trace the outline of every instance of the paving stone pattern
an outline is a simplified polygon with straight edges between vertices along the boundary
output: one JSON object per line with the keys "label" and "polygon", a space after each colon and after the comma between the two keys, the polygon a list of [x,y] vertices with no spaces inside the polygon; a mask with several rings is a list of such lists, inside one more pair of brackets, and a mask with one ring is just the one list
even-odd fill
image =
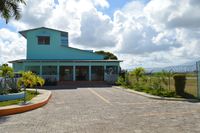
{"label": "paving stone pattern", "polygon": [[148,98],[111,87],[90,87],[92,88],[82,87],[84,88],[70,89],[60,89],[52,90],[52,97],[47,105],[41,108],[31,111],[25,113],[2,117],[0,117],[0,133],[200,133],[200,103],[185,102],[179,101],[169,101],[148,99]]}

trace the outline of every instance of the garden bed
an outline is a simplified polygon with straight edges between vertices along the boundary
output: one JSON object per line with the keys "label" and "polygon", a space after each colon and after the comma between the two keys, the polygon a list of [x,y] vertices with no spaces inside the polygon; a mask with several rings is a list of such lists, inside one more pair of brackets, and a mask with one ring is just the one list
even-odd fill
{"label": "garden bed", "polygon": [[24,97],[24,92],[20,92],[18,93],[14,93],[2,95],[0,95],[0,102],[4,101],[13,100],[20,99]]}
{"label": "garden bed", "polygon": [[[22,103],[24,101],[24,97],[22,97],[22,98],[14,100],[5,101],[1,101],[0,103],[0,107],[5,106],[17,104]],[[39,94],[37,94],[35,93],[37,92],[28,90],[26,92],[26,101],[29,101],[33,98]]]}

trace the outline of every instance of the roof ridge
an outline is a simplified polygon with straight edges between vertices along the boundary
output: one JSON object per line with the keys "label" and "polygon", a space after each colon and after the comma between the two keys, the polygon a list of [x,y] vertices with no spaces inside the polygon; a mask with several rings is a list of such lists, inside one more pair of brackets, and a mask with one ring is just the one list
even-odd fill
{"label": "roof ridge", "polygon": [[59,30],[51,28],[46,27],[42,26],[44,27],[39,27],[26,30],[19,31],[20,34],[26,38],[26,35],[24,33],[35,30],[42,29],[42,28],[45,29],[52,30],[60,32],[63,32],[68,34],[68,32],[67,31]]}

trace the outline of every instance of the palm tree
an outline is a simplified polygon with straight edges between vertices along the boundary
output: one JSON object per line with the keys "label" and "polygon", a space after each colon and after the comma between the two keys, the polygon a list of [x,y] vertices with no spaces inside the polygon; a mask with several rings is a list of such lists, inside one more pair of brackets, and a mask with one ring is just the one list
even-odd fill
{"label": "palm tree", "polygon": [[0,76],[5,77],[13,77],[14,76],[13,69],[12,68],[7,65],[9,64],[3,64],[0,69]]}
{"label": "palm tree", "polygon": [[[22,76],[23,77],[19,78],[18,83],[18,87],[19,87],[23,86],[24,88],[24,93],[25,91],[24,96],[24,104],[26,101],[26,88],[31,87],[29,88],[33,88],[37,86],[38,85],[43,86],[45,82],[44,79],[38,76],[32,72],[30,71],[26,71],[28,72],[22,72]],[[36,95],[37,93],[37,87],[36,89]]]}
{"label": "palm tree", "polygon": [[134,75],[136,77],[136,81],[139,82],[139,79],[144,75],[145,71],[145,69],[141,67],[137,67],[139,68],[135,68],[132,72],[131,70],[131,75]]}
{"label": "palm tree", "polygon": [[7,78],[13,78],[14,76],[13,69],[12,68],[7,65],[9,64],[3,64],[0,69],[0,76],[4,78],[4,88],[6,88],[7,82]]}
{"label": "palm tree", "polygon": [[25,0],[0,0],[0,16],[7,21],[5,22],[8,23],[8,21],[9,21],[11,17],[13,17],[17,20],[19,20],[21,17],[19,5],[21,3],[25,5],[26,5],[26,4]]}

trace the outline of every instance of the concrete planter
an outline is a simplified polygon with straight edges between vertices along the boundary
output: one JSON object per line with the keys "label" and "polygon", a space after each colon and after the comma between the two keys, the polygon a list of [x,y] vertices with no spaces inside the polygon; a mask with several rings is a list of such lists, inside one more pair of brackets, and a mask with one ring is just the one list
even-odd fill
{"label": "concrete planter", "polygon": [[4,95],[0,95],[0,101],[14,100],[23,98],[24,96],[24,92],[19,92],[21,93],[15,93]]}

